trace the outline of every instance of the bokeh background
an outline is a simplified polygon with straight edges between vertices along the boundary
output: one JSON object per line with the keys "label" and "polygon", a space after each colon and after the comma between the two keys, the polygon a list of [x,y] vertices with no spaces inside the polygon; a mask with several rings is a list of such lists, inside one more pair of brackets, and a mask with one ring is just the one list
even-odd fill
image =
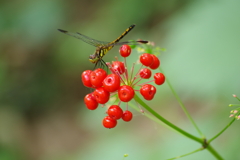
{"label": "bokeh background", "polygon": [[[133,120],[128,123],[121,121],[115,129],[105,129],[101,124],[105,111],[104,107],[93,111],[87,110],[83,103],[83,97],[91,91],[83,86],[80,77],[82,71],[93,68],[87,57],[94,52],[95,48],[81,41],[60,33],[57,29],[63,29],[73,32],[79,32],[99,40],[110,41],[116,38],[131,24],[137,25],[123,40],[142,38],[141,39],[153,41],[156,45],[167,49],[160,55],[161,66],[165,73],[196,122],[207,138],[211,138],[230,122],[229,113],[232,108],[227,107],[231,103],[239,103],[232,97],[233,93],[240,95],[240,9],[240,0],[173,0],[169,1],[149,0],[114,1],[108,0],[80,0],[66,1],[62,0],[42,1],[20,0],[16,1],[0,1],[0,160],[122,160],[125,153],[130,154],[125,160],[151,160],[172,158],[189,152],[199,148],[199,144],[180,135],[152,121],[138,112],[130,108],[134,115]],[[155,100],[148,103],[164,117],[180,127],[197,136],[198,134],[186,117],[173,96],[168,86],[165,84],[159,87]],[[239,122],[235,122],[231,127],[212,143],[213,147],[226,159],[240,159],[239,148]],[[202,151],[181,159],[189,160],[216,159],[207,151]],[[118,52],[117,46],[105,57],[107,61],[111,61]]]}

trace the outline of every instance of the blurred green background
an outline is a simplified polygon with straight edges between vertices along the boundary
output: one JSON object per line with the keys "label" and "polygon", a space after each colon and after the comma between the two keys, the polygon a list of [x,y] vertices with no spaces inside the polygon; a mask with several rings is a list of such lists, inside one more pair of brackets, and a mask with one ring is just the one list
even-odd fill
{"label": "blurred green background", "polygon": [[[156,46],[164,47],[168,50],[162,53],[160,57],[163,70],[196,122],[208,139],[220,131],[229,121],[229,103],[239,103],[232,97],[233,93],[240,95],[240,62],[240,1],[236,0],[176,0],[166,1],[152,0],[146,1],[140,0],[124,1],[75,0],[71,1],[55,0],[50,1],[44,0],[40,1],[21,0],[17,1],[0,1],[0,160],[122,160],[125,153],[130,154],[125,160],[148,160],[165,159],[181,155],[197,149],[201,145],[155,123],[131,108],[134,114],[133,120],[128,123],[120,121],[115,129],[105,129],[101,124],[106,109],[100,107],[95,111],[88,111],[83,103],[83,97],[91,91],[83,86],[80,77],[82,71],[93,68],[87,57],[94,52],[95,48],[81,41],[60,33],[57,29],[63,29],[73,32],[79,32],[99,40],[110,41],[116,38],[128,27],[132,24],[137,25],[122,41],[138,38],[155,42]],[[158,86],[158,93],[154,101],[147,102],[163,116],[180,127],[197,136],[199,136],[180,108],[167,85]],[[211,145],[226,159],[240,159],[239,148],[239,122],[236,122],[216,140]],[[216,159],[207,151],[202,151],[181,159],[188,160]],[[110,61],[117,55],[118,47],[115,47],[106,57],[105,61]]]}

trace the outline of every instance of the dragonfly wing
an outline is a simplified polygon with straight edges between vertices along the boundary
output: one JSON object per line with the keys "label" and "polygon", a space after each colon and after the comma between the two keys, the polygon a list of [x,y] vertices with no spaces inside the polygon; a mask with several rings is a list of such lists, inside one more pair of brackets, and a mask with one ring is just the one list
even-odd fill
{"label": "dragonfly wing", "polygon": [[106,46],[118,45],[122,45],[124,44],[133,45],[144,44],[148,43],[148,41],[140,40],[138,41],[130,41],[122,42],[118,42],[113,44],[111,43]]}
{"label": "dragonfly wing", "polygon": [[84,35],[80,33],[74,33],[70,32],[60,29],[58,29],[59,31],[68,35],[74,37],[83,41],[87,43],[96,47],[106,45],[110,43],[108,42],[107,42],[96,40],[87,36]]}
{"label": "dragonfly wing", "polygon": [[80,39],[89,44],[97,47],[100,46],[104,46],[110,43],[110,42],[101,41],[94,39],[82,34],[77,32],[77,37],[76,38]]}

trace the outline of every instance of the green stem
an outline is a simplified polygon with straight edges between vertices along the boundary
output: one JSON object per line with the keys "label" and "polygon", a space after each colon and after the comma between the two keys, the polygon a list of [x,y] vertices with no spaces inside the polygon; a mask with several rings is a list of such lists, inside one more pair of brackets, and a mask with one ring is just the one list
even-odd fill
{"label": "green stem", "polygon": [[186,154],[172,158],[171,158],[167,160],[172,160],[184,157],[190,155],[199,151],[203,150],[204,148],[202,148],[202,147],[198,149]]}
{"label": "green stem", "polygon": [[209,144],[206,149],[211,153],[219,160],[223,160],[223,158],[214,150],[210,144]]}
{"label": "green stem", "polygon": [[236,98],[239,102],[240,100],[237,96]]}
{"label": "green stem", "polygon": [[234,117],[232,121],[230,121],[230,122],[226,127],[222,129],[219,133],[209,140],[208,143],[209,143],[215,139],[223,133],[235,120],[235,119]]}
{"label": "green stem", "polygon": [[229,107],[238,106],[240,106],[240,104],[229,104]]}
{"label": "green stem", "polygon": [[[201,132],[199,128],[194,121],[184,105],[179,97],[173,88],[169,80],[168,79],[167,77],[166,80],[166,81],[168,85],[170,88],[170,89],[177,100],[182,109],[188,118],[194,126],[202,138],[204,139],[205,137],[202,132]],[[160,67],[159,70],[163,73],[164,73],[162,69]]]}
{"label": "green stem", "polygon": [[177,133],[180,133],[178,132],[164,123],[160,120],[156,118],[156,117],[151,114],[147,112],[141,113],[143,112],[140,112],[139,107],[136,106],[130,102],[129,104],[128,102],[129,106],[130,106],[134,109],[140,113],[144,114],[143,115],[155,122],[173,131]]}
{"label": "green stem", "polygon": [[134,99],[142,106],[153,115],[158,119],[160,120],[167,125],[180,133],[185,136],[202,144],[203,141],[201,141],[203,140],[190,134],[176,126],[161,116],[157,113],[144,102],[135,94]]}

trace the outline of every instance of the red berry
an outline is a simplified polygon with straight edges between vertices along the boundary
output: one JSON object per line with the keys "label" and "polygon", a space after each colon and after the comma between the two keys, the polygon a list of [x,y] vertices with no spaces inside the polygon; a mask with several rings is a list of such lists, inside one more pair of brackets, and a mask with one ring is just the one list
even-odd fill
{"label": "red berry", "polygon": [[153,62],[149,67],[152,69],[157,69],[159,67],[160,63],[160,61],[155,55],[151,54],[151,55],[153,58]]}
{"label": "red berry", "polygon": [[114,74],[110,74],[104,79],[103,84],[104,89],[105,89],[109,92],[113,92],[117,90],[120,86],[120,79],[118,75]]}
{"label": "red berry", "polygon": [[131,121],[132,117],[132,112],[131,112],[127,110],[123,112],[122,119],[127,122],[130,121]]}
{"label": "red berry", "polygon": [[160,85],[162,85],[165,81],[165,77],[163,73],[155,73],[154,78],[155,80],[155,84]]}
{"label": "red berry", "polygon": [[140,57],[140,61],[144,66],[148,66],[152,65],[153,61],[153,57],[150,55],[152,54],[146,53],[142,54]]}
{"label": "red berry", "polygon": [[145,98],[144,99],[148,100],[152,100],[153,99],[156,92],[156,88],[153,86],[149,84],[146,84],[142,86],[140,90],[141,95]]}
{"label": "red berry", "polygon": [[122,74],[125,72],[125,67],[123,62],[118,61],[114,61],[113,63],[112,61],[112,68],[113,72],[117,73]]}
{"label": "red berry", "polygon": [[85,104],[89,110],[94,110],[98,107],[98,103],[92,93],[88,94],[84,97],[84,100]]}
{"label": "red berry", "polygon": [[145,79],[149,79],[150,78],[152,73],[151,74],[151,70],[147,68],[144,68],[140,70],[140,74],[139,72],[141,78]]}
{"label": "red berry", "polygon": [[131,87],[127,85],[122,85],[124,86],[120,86],[120,88],[118,90],[118,95],[120,100],[124,102],[128,102],[134,97],[135,93],[132,87]]}
{"label": "red berry", "polygon": [[104,103],[108,102],[110,95],[111,94],[102,87],[99,88],[95,89],[95,91],[93,93],[97,102],[101,104],[106,104]]}
{"label": "red berry", "polygon": [[110,118],[112,117],[107,116],[105,117],[104,118],[102,122],[103,126],[106,128],[114,128],[117,124],[117,120],[115,119]]}
{"label": "red berry", "polygon": [[81,76],[82,80],[84,86],[88,87],[92,87],[92,85],[90,79],[90,75],[92,71],[91,70],[87,70],[83,72]]}
{"label": "red berry", "polygon": [[121,46],[119,51],[122,57],[128,57],[131,53],[131,47],[128,45],[123,45]]}
{"label": "red berry", "polygon": [[123,113],[122,109],[117,105],[113,105],[109,107],[107,113],[109,116],[110,117],[114,119],[116,119],[116,120],[121,118]]}
{"label": "red berry", "polygon": [[93,73],[90,74],[90,78],[91,84],[92,84],[94,88],[102,87],[102,83],[104,79],[105,79],[107,75],[106,71],[100,68],[97,69],[91,72]]}

